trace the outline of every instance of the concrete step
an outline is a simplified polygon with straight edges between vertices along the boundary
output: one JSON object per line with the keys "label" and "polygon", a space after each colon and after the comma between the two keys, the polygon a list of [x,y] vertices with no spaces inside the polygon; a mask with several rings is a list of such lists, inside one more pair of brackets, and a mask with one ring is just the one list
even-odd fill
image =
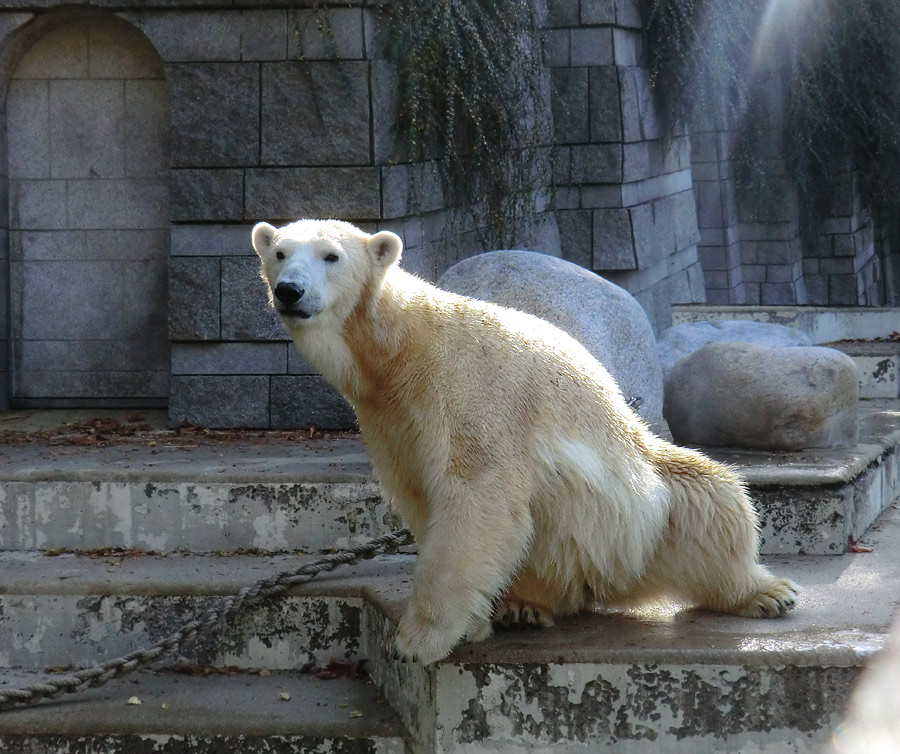
{"label": "concrete step", "polygon": [[[407,751],[402,723],[371,682],[355,678],[319,679],[315,675],[292,673],[263,676],[248,674],[217,674],[201,677],[169,673],[138,673],[98,689],[45,702],[34,708],[0,712],[0,749],[7,754],[134,754],[141,752],[190,752],[194,754],[298,754],[332,752],[351,754],[403,754]],[[26,684],[39,678],[35,673],[0,671],[0,687]],[[141,702],[128,704],[133,697]]]}
{"label": "concrete step", "polygon": [[849,306],[845,307],[799,306],[729,306],[685,304],[674,306],[672,312],[673,323],[732,320],[748,320],[778,324],[793,327],[807,334],[813,344],[820,344],[851,339],[888,339],[898,328],[900,321],[900,308]]}
{"label": "concrete step", "polygon": [[[639,611],[605,612],[564,620],[548,630],[499,633],[482,644],[462,647],[441,663],[427,668],[398,660],[393,651],[394,629],[410,596],[414,555],[383,556],[300,586],[226,629],[223,638],[210,637],[195,663],[295,669],[309,657],[300,645],[321,641],[320,665],[336,651],[337,659],[362,660],[401,722],[413,752],[646,752],[817,752],[844,714],[851,689],[865,663],[885,645],[893,613],[900,607],[900,509],[894,507],[873,527],[864,543],[871,551],[838,556],[770,556],[765,561],[777,574],[796,579],[803,588],[798,609],[782,620],[749,620],[666,606]],[[231,593],[255,579],[280,571],[291,558],[141,557],[107,565],[104,559],[6,554],[0,564],[4,646],[15,648],[36,639],[28,664],[32,675],[44,657],[106,658],[154,637],[142,624],[164,621],[165,598],[180,597],[200,605],[213,594]],[[183,694],[199,711],[215,710],[226,719],[215,726],[194,722],[171,728],[160,727],[158,709],[149,728],[128,727],[127,697],[143,695],[123,679],[99,693],[96,707],[84,708],[80,697],[66,697],[30,712],[0,713],[0,731],[5,752],[141,751],[134,736],[167,745],[172,739],[189,751],[230,751],[239,732],[251,741],[243,751],[291,751],[300,730],[282,727],[284,708],[269,703],[285,676],[244,675],[253,688],[242,702],[220,688],[218,675],[181,682],[194,684]],[[137,615],[113,614],[110,627],[79,612],[99,598],[112,605],[117,597],[127,597]],[[70,728],[38,729],[36,719],[57,719],[64,710]],[[293,608],[319,617],[290,619]],[[131,633],[112,651],[117,632]],[[54,597],[62,600],[59,610],[46,612]],[[6,670],[7,683],[24,671]],[[153,704],[169,692],[151,692]],[[265,743],[254,739],[262,729],[269,737]],[[109,728],[106,714],[120,727]]]}
{"label": "concrete step", "polygon": [[761,551],[768,554],[840,554],[848,551],[852,541],[860,539],[885,509],[900,498],[900,399],[861,401],[859,413],[860,430],[858,444],[852,448],[833,450],[811,450],[789,453],[704,449],[714,459],[734,465],[745,478],[761,519]]}
{"label": "concrete step", "polygon": [[[254,442],[205,442],[193,439],[188,445],[153,440],[98,448],[40,443],[0,447],[0,550],[91,550],[113,547],[161,552],[184,551],[202,553],[246,550],[267,553],[324,550],[354,538],[376,536],[400,526],[380,495],[359,437],[338,436],[313,440],[260,439]],[[900,497],[900,465],[896,459],[900,438],[900,399],[865,401],[861,407],[860,445],[843,451],[806,451],[801,453],[711,452],[744,472],[761,514],[763,551],[769,553],[837,554],[846,551],[850,537],[859,538],[887,505]]]}
{"label": "concrete step", "polygon": [[[309,556],[230,557],[183,555],[128,557],[45,556],[38,553],[6,553],[0,553],[0,666],[34,669],[88,666],[145,648],[170,635],[225,596],[233,595],[253,583],[296,568],[314,559]],[[260,606],[225,622],[214,634],[200,637],[167,662],[191,665],[251,669],[293,670],[359,659],[360,621],[366,590],[379,581],[408,578],[413,555],[381,556],[340,570],[280,597],[267,598]]]}
{"label": "concrete step", "polygon": [[163,552],[182,550],[205,552],[247,550],[272,552],[324,550],[353,537],[367,538],[383,534],[399,525],[382,499],[359,437],[349,436],[297,442],[159,444],[152,438],[141,444],[116,444],[98,448],[40,444],[0,447],[0,549],[57,549],[90,550],[112,547]]}
{"label": "concrete step", "polygon": [[364,608],[361,651],[420,749],[429,752],[611,752],[617,754],[660,751],[666,754],[820,752],[845,713],[851,690],[865,664],[885,646],[893,615],[900,606],[900,511],[893,507],[872,530],[866,542],[873,552],[831,556],[770,557],[766,561],[777,573],[796,579],[803,587],[799,607],[783,620],[749,620],[673,608],[596,614],[563,621],[550,630],[500,633],[484,643],[457,649],[446,661],[428,668],[397,661],[391,650],[395,623],[403,611],[402,595],[377,596]]}

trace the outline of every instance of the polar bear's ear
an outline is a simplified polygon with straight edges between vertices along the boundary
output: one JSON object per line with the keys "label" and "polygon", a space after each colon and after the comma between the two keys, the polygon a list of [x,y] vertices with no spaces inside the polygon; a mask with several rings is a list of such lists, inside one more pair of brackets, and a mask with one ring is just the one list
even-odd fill
{"label": "polar bear's ear", "polygon": [[253,228],[252,235],[252,244],[256,252],[261,256],[266,252],[271,249],[277,229],[269,223],[264,222],[260,222]]}
{"label": "polar bear's ear", "polygon": [[381,231],[371,236],[368,240],[368,247],[377,263],[382,266],[387,267],[395,263],[400,258],[402,250],[402,241],[395,233],[388,231]]}

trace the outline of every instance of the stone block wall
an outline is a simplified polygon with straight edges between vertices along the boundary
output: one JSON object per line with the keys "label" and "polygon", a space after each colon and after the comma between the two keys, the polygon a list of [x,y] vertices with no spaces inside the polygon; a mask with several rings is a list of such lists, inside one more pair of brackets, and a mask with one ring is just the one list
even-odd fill
{"label": "stone block wall", "polygon": [[250,244],[250,227],[260,219],[279,224],[303,217],[337,217],[376,230],[382,218],[385,176],[379,160],[391,139],[373,68],[374,9],[363,2],[317,12],[305,7],[261,9],[252,5],[235,10],[144,10],[124,15],[150,38],[164,59],[171,98],[172,191],[169,325],[172,344],[170,422],[190,421],[206,426],[239,426],[256,428],[345,427],[354,424],[351,409],[294,351],[278,319],[267,305],[257,259]]}
{"label": "stone block wall", "polygon": [[545,62],[550,70],[553,112],[558,148],[554,171],[557,215],[563,257],[593,270],[627,289],[642,303],[656,329],[668,327],[671,303],[704,302],[705,291],[697,247],[699,238],[691,178],[690,149],[688,135],[665,136],[650,85],[648,70],[643,66],[641,20],[634,0],[570,0],[549,3],[548,26],[545,35]]}
{"label": "stone block wall", "polygon": [[834,187],[818,236],[806,246],[803,267],[809,293],[809,303],[819,305],[881,305],[885,303],[885,290],[882,279],[882,260],[876,238],[879,230],[873,217],[863,204],[858,184],[859,178],[849,159],[834,160],[833,169],[829,177]]}
{"label": "stone block wall", "polygon": [[[166,384],[171,423],[256,427],[347,427],[354,421],[348,407],[296,353],[269,307],[248,236],[256,221],[284,222],[301,217],[341,217],[372,231],[389,228],[405,239],[404,266],[432,281],[460,258],[480,251],[469,217],[450,210],[432,163],[406,163],[397,131],[398,80],[380,52],[374,4],[360,0],[313,9],[310,2],[172,3],[168,0],[124,0],[95,7],[12,0],[0,4],[0,68],[6,126],[0,136],[0,271],[0,387],[24,372],[7,360],[24,329],[14,316],[30,290],[19,259],[26,244],[29,263],[56,261],[52,254],[74,255],[96,266],[84,280],[99,279],[142,247],[135,234],[149,233],[166,252],[154,307],[162,313]],[[536,0],[543,31],[543,51],[553,122],[553,203],[543,222],[523,232],[528,247],[563,257],[603,275],[636,295],[658,331],[670,324],[672,303],[880,303],[885,282],[888,236],[866,213],[850,168],[816,245],[801,247],[797,190],[784,180],[782,200],[766,212],[738,201],[731,151],[735,127],[723,113],[709,113],[686,134],[665,130],[645,67],[637,0]],[[73,50],[47,36],[60,24],[88,17],[118,25],[120,51],[107,63],[95,56],[97,80],[66,81],[70,94],[50,102],[48,78],[15,75],[16,68],[41,43],[63,64]],[[50,142],[77,146],[60,152],[38,178],[7,173],[22,169],[21,155],[40,161]],[[147,122],[148,86],[162,92],[164,115],[147,135],[129,140]],[[139,163],[156,167],[155,184],[106,183],[120,162],[123,181]],[[124,217],[140,189],[159,192],[141,205],[150,213],[163,211],[163,221]],[[99,101],[113,79],[122,95],[122,115],[82,103]],[[16,121],[46,105],[47,138]],[[72,319],[100,321],[109,309],[72,303]],[[773,83],[767,118],[777,124],[783,92]],[[133,298],[124,283],[116,292],[124,312]],[[149,60],[160,70],[155,79],[137,70]],[[99,352],[96,360],[107,367],[116,360]],[[769,169],[784,172],[774,151]],[[58,216],[67,217],[65,227],[50,227]],[[29,194],[21,181],[40,181]],[[64,173],[63,194],[52,181]]]}
{"label": "stone block wall", "polygon": [[[379,51],[374,6],[364,0],[313,10],[310,3],[244,2],[215,8],[204,2],[176,4],[154,0],[103,3],[103,9],[13,0],[0,9],[0,64],[8,73],[55,25],[88,15],[123,23],[140,35],[161,67],[167,101],[167,129],[142,142],[149,156],[168,161],[167,203],[169,256],[160,299],[168,314],[169,384],[168,404],[172,423],[251,427],[346,426],[353,421],[348,408],[296,354],[267,304],[248,236],[254,221],[286,222],[299,217],[341,217],[372,231],[389,227],[405,239],[404,267],[434,280],[452,263],[479,250],[470,218],[449,209],[432,164],[405,164],[397,133],[398,79]],[[670,303],[703,301],[704,289],[697,251],[698,233],[691,187],[688,137],[664,138],[642,60],[640,20],[633,0],[542,0],[536,4],[546,32],[544,53],[559,151],[553,169],[557,203],[531,228],[522,230],[528,247],[566,257],[622,284],[640,299],[657,328],[668,325]],[[85,198],[104,207],[89,230],[106,232],[118,197],[94,182]],[[97,170],[108,150],[73,152]],[[6,322],[0,336],[21,336],[20,328]],[[23,286],[0,278],[2,296]],[[54,198],[51,192],[40,204],[46,211]],[[6,191],[10,182],[0,175],[0,190]],[[9,242],[0,251],[9,259]],[[85,235],[78,243],[94,246]]]}
{"label": "stone block wall", "polygon": [[[7,67],[5,156],[7,201],[4,289],[11,293],[4,333],[16,332],[8,350],[12,367],[11,394],[20,404],[40,407],[83,404],[112,405],[126,399],[130,405],[165,405],[169,386],[169,350],[165,290],[168,260],[168,206],[167,97],[160,62],[153,49],[134,28],[110,15],[85,14],[48,25],[43,34]],[[1,14],[0,26],[12,30],[28,19],[15,14]]]}
{"label": "stone block wall", "polygon": [[[780,147],[780,128],[786,94],[786,74],[778,70],[760,71],[760,88],[766,92],[751,127],[764,129],[758,141],[770,149],[758,159],[756,167],[768,176],[757,195],[746,186],[738,193],[732,152],[739,132],[733,112],[699,112],[691,126],[693,182],[701,236],[700,247],[708,303],[734,305],[879,305],[890,302],[892,295],[881,270],[892,253],[884,232],[863,205],[857,175],[849,159],[836,160],[829,177],[835,187],[827,207],[802,206],[818,199],[801,195],[788,174]],[[818,222],[817,227],[804,227],[804,222]]]}
{"label": "stone block wall", "polygon": [[714,114],[707,114],[711,122],[695,125],[691,134],[691,164],[700,238],[698,252],[704,274],[707,304],[746,304],[747,294],[744,279],[741,252],[741,242],[737,220],[737,207],[729,134],[718,131]]}
{"label": "stone block wall", "polygon": [[372,232],[388,227],[405,239],[403,266],[432,280],[462,255],[476,252],[472,228],[452,219],[432,165],[405,163],[396,131],[396,76],[377,50],[374,6],[361,0],[341,7],[242,8],[216,11],[151,9],[121,14],[148,36],[163,57],[171,98],[172,193],[169,316],[172,357],[169,413],[172,424],[186,421],[208,426],[347,428],[354,425],[354,415],[342,398],[297,354],[268,304],[256,257],[250,245],[250,228],[261,219],[278,225],[302,217],[341,218]]}

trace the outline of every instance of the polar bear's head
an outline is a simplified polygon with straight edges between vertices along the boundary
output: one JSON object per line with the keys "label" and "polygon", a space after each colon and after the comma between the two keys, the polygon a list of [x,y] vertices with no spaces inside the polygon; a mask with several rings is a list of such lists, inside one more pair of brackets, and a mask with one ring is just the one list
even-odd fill
{"label": "polar bear's head", "polygon": [[261,274],[269,289],[271,303],[288,327],[303,327],[313,323],[339,324],[344,321],[367,291],[379,288],[388,269],[399,260],[403,244],[396,234],[386,231],[370,235],[345,222],[330,220],[301,220],[279,228],[264,222],[255,225],[252,234],[252,244],[261,260]]}

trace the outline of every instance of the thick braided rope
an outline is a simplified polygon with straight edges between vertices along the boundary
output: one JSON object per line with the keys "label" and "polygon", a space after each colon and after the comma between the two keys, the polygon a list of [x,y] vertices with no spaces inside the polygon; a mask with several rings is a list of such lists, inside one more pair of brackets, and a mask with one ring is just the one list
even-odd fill
{"label": "thick braided rope", "polygon": [[169,636],[150,647],[65,676],[54,677],[38,683],[16,688],[0,689],[0,710],[16,706],[33,706],[45,698],[52,698],[64,693],[74,693],[103,685],[109,681],[151,664],[178,651],[228,618],[254,606],[268,597],[280,595],[292,587],[305,583],[321,573],[387,552],[411,543],[413,539],[407,529],[376,538],[339,552],[328,555],[316,561],[258,582],[241,590],[238,594],[221,599],[213,606]]}

